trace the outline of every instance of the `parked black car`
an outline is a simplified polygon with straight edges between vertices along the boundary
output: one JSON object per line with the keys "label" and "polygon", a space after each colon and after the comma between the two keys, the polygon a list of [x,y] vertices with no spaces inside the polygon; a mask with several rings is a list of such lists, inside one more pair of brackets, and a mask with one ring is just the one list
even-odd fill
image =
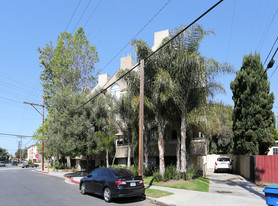
{"label": "parked black car", "polygon": [[90,193],[99,195],[103,196],[106,202],[110,202],[112,198],[128,197],[139,196],[145,197],[145,190],[143,180],[141,176],[135,176],[132,172],[127,169],[119,168],[97,168],[86,176],[80,180],[79,188],[82,194]]}

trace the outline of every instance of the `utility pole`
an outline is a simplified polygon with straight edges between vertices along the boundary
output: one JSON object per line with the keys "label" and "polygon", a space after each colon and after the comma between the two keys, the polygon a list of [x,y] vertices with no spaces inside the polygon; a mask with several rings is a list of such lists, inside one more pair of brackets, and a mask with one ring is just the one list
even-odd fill
{"label": "utility pole", "polygon": [[[45,108],[44,103],[44,95],[42,98],[42,105],[33,103],[25,102],[24,103],[24,104],[28,104],[32,106],[36,111],[42,115],[42,127],[44,124],[44,106]],[[44,134],[43,132],[42,139],[42,171],[44,171]],[[42,108],[42,112],[43,113],[39,112],[35,106],[43,107]]]}
{"label": "utility pole", "polygon": [[139,176],[143,176],[143,136],[144,118],[144,81],[144,60],[141,60],[140,63],[140,97],[139,114],[139,162],[139,166],[138,170],[139,172]]}
{"label": "utility pole", "polygon": [[[18,146],[19,158],[19,162],[21,162],[21,146],[22,138],[20,142],[19,140],[18,142]],[[21,138],[23,137],[19,137]]]}
{"label": "utility pole", "polygon": [[20,161],[22,158],[22,136],[20,136]]}

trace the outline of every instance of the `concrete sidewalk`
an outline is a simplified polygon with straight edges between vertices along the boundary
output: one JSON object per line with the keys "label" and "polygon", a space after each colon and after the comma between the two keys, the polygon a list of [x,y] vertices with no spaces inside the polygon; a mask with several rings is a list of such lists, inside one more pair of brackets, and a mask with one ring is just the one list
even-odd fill
{"label": "concrete sidewalk", "polygon": [[[188,190],[178,189],[166,187],[154,186],[146,186],[146,188],[155,189],[170,192],[174,194],[158,198],[153,198],[147,197],[147,199],[151,200],[160,204],[180,206],[198,206],[202,205],[211,206],[216,206],[220,205],[231,206],[237,205],[238,206],[248,206],[252,205],[261,206],[267,205],[265,199],[260,192],[259,195],[253,194],[251,196],[247,193],[239,195],[236,195],[242,192],[240,191],[236,191],[232,193],[202,192]],[[66,174],[70,172],[63,172],[65,173],[58,172],[44,172],[40,170],[34,170],[34,171],[63,178],[65,178],[65,182],[73,184],[79,184],[81,177],[65,177]],[[211,180],[212,187],[214,187],[215,182]],[[247,184],[251,184],[251,183],[245,180]],[[234,188],[236,190],[238,189]]]}
{"label": "concrete sidewalk", "polygon": [[259,197],[241,196],[237,196],[229,194],[218,193],[202,192],[187,190],[178,189],[165,187],[151,186],[150,188],[152,189],[156,189],[171,192],[175,194],[159,198],[155,198],[154,201],[160,202],[168,205],[185,206],[198,206],[202,205],[211,206],[223,205],[228,206],[248,206],[252,205],[261,206],[265,206],[266,204],[265,200],[258,196]]}

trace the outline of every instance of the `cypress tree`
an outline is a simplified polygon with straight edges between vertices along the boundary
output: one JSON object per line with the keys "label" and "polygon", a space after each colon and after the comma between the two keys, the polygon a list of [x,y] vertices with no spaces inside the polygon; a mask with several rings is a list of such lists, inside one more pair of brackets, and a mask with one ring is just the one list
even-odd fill
{"label": "cypress tree", "polygon": [[234,145],[234,154],[244,154],[263,155],[267,153],[269,148],[274,144],[274,139],[275,117],[272,111],[274,100],[274,94],[270,92],[270,84],[266,73],[261,62],[259,54],[255,53],[255,57],[251,54],[244,57],[241,69],[238,71],[234,81],[230,84],[233,95],[234,106],[233,119]]}

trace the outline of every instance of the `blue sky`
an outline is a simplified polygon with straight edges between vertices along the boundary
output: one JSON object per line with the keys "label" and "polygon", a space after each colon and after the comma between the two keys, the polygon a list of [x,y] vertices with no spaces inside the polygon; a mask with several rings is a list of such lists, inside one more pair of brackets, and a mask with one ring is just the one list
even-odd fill
{"label": "blue sky", "polygon": [[[42,122],[41,115],[29,105],[23,104],[24,101],[42,104],[42,90],[39,77],[41,70],[39,64],[37,47],[43,47],[51,41],[55,44],[59,34],[65,30],[77,5],[80,0],[62,0],[56,1],[52,0],[44,1],[31,0],[25,1],[1,1],[0,14],[0,23],[1,27],[0,40],[0,133],[5,133],[27,135],[33,135]],[[167,29],[172,30],[182,25],[187,25],[218,1],[198,0],[191,1],[177,0],[154,0],[150,1],[140,0],[94,0],[89,4],[89,0],[82,0],[67,29],[68,32],[74,32],[78,26],[83,26],[91,44],[96,46],[100,61],[96,66],[100,71],[107,64],[164,5],[168,2],[164,9],[159,13],[136,38],[146,40],[151,47],[153,44],[154,32]],[[225,0],[219,6],[198,22],[207,30],[212,30],[216,33],[206,38],[202,44],[200,50],[204,56],[215,58],[219,62],[228,61],[239,71],[244,56],[256,51],[261,54],[262,63],[264,62],[272,46],[278,35],[278,0]],[[231,75],[218,78],[227,90],[227,94],[220,94],[215,97],[215,101],[219,101],[233,105],[232,94],[229,85],[236,75]],[[128,46],[102,71],[112,76],[120,65],[120,58],[134,53],[133,49]],[[6,148],[13,155],[17,150],[19,138],[0,135],[0,147]],[[276,64],[268,73],[271,86],[271,90],[278,99],[278,70],[272,75],[278,64],[278,53],[275,58]],[[35,142],[30,138],[25,138],[23,142],[23,148]],[[278,105],[276,99],[273,110],[278,116]],[[87,5],[89,5],[86,11],[82,14]],[[278,46],[277,42],[274,49]]]}

